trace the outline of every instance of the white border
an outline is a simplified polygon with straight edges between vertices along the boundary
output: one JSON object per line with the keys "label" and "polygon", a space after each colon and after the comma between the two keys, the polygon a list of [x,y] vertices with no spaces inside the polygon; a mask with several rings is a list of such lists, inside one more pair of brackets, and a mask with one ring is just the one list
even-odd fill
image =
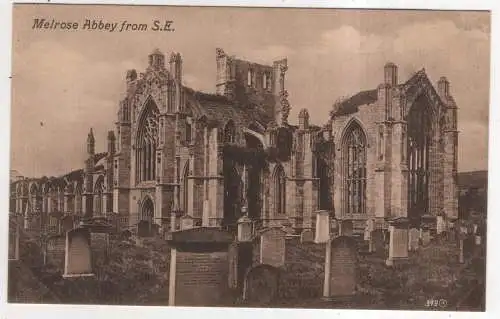
{"label": "white border", "polygon": [[[229,318],[237,316],[241,319],[252,318],[280,318],[295,319],[311,317],[338,318],[407,318],[500,318],[499,304],[500,284],[498,270],[499,250],[495,245],[495,229],[500,223],[500,217],[497,211],[499,207],[496,195],[499,188],[495,186],[499,172],[494,163],[500,163],[500,157],[494,141],[497,128],[495,124],[500,121],[500,113],[495,106],[500,103],[498,83],[497,79],[499,50],[499,16],[500,2],[496,0],[398,0],[371,1],[363,0],[312,1],[302,0],[247,0],[233,1],[229,0],[181,1],[136,1],[130,0],[114,1],[102,0],[91,2],[97,4],[160,5],[221,6],[288,7],[358,8],[403,9],[488,10],[492,10],[491,57],[490,113],[488,225],[487,304],[487,313],[473,313],[353,310],[349,311],[331,310],[216,308],[192,308],[104,306],[76,306],[22,305],[6,304],[7,287],[6,282],[7,274],[5,264],[0,269],[2,277],[1,306],[3,318],[37,318],[41,316],[55,318],[107,318],[118,317],[123,319],[132,318],[156,318],[170,316],[215,318],[223,316]],[[0,203],[5,222],[0,223],[0,233],[4,235],[0,249],[1,259],[7,261],[7,219],[8,211],[10,144],[10,89],[12,20],[12,3],[0,0],[0,19],[3,23],[0,29],[0,39],[4,49],[1,55],[0,71],[0,133],[3,141],[0,145],[1,168],[0,177]],[[49,3],[88,4],[88,1],[60,1],[54,0]],[[48,3],[48,1],[16,1],[16,3]]]}

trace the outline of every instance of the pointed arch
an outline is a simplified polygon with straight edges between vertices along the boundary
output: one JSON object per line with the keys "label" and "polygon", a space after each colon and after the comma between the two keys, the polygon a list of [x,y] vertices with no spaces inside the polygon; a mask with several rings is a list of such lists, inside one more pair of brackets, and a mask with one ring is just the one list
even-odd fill
{"label": "pointed arch", "polygon": [[235,124],[233,120],[229,120],[225,125],[224,127],[223,134],[223,143],[229,144],[230,143],[235,143],[236,141],[236,128]]}
{"label": "pointed arch", "polygon": [[423,214],[430,214],[431,203],[430,184],[432,162],[438,160],[435,158],[436,150],[435,146],[437,129],[439,125],[429,98],[422,95],[413,101],[415,102],[410,106],[406,119],[407,123],[404,145],[406,148],[402,153],[405,157],[401,160],[407,163],[408,171],[408,216],[412,219],[416,219]]}
{"label": "pointed arch", "polygon": [[341,168],[343,188],[343,200],[342,202],[344,215],[362,214],[366,214],[366,189],[367,169],[366,165],[367,157],[367,137],[361,125],[355,120],[351,120],[343,133],[341,143],[341,159],[342,163]]}
{"label": "pointed arch", "polygon": [[159,110],[152,97],[148,97],[139,117],[135,139],[136,174],[136,181],[139,183],[145,181],[154,181],[156,178],[156,150],[158,145],[159,133],[159,127],[158,120]]}
{"label": "pointed arch", "polygon": [[286,175],[283,166],[279,164],[275,167],[272,178],[273,179],[274,197],[273,199],[275,215],[282,215],[286,213]]}
{"label": "pointed arch", "polygon": [[150,225],[153,223],[154,215],[154,203],[151,197],[149,196],[145,196],[141,202],[140,209],[140,213],[139,220],[142,221],[147,221]]}
{"label": "pointed arch", "polygon": [[189,179],[190,163],[188,159],[185,164],[182,174],[182,209],[185,214],[189,213],[188,212],[189,202],[189,182],[188,184]]}
{"label": "pointed arch", "polygon": [[94,216],[101,216],[104,214],[103,209],[103,203],[104,183],[104,177],[103,175],[99,175],[94,186]]}

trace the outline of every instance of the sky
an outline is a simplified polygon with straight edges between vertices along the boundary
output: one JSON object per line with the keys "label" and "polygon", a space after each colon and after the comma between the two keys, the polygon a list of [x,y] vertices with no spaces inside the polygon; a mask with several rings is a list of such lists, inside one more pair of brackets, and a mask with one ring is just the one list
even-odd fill
{"label": "sky", "polygon": [[[287,56],[289,66],[286,83],[292,108],[289,121],[295,124],[299,110],[307,107],[313,124],[324,124],[334,101],[363,90],[376,88],[383,80],[383,65],[389,61],[399,65],[399,81],[404,81],[414,72],[424,67],[433,84],[442,76],[447,76],[458,107],[459,149],[459,171],[487,170],[490,61],[490,14],[486,12],[365,10],[241,8],[77,5],[17,5],[13,9],[13,39],[11,129],[11,168],[31,177],[60,175],[83,166],[86,155],[86,137],[91,126],[95,132],[97,152],[106,150],[106,131],[114,129],[119,101],[124,92],[126,71],[133,68],[140,72],[147,68],[147,55],[157,48],[169,56],[172,51],[181,53],[183,60],[183,80],[185,85],[206,92],[215,92],[215,49],[221,47],[230,55],[266,64]],[[145,23],[151,27],[154,20],[172,20],[174,32],[136,31],[40,30],[32,28],[35,18],[82,23],[87,19],[121,24],[125,20],[131,23]]]}

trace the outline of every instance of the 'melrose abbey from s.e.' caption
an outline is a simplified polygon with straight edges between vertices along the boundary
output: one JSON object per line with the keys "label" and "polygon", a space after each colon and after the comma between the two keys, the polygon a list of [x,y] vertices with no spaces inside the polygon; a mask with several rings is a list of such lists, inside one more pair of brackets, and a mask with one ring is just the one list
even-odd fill
{"label": "'melrose abbey from s.e.' caption", "polygon": [[153,20],[151,24],[143,23],[133,23],[126,20],[119,22],[108,21],[92,19],[86,19],[81,23],[74,21],[59,21],[54,19],[36,18],[33,21],[32,29],[45,30],[64,30],[69,31],[73,30],[96,31],[116,32],[139,31],[174,31],[173,25],[173,21],[169,20],[159,21],[161,20]]}
{"label": "'melrose abbey from s.e.' caption", "polygon": [[[391,63],[381,66],[380,85],[373,89],[356,93],[352,97],[337,101],[323,126],[310,124],[308,109],[299,110],[298,125],[289,124],[290,105],[286,88],[287,59],[266,65],[240,60],[217,48],[215,59],[217,66],[215,94],[201,93],[183,85],[182,59],[180,54],[172,53],[167,63],[162,52],[155,50],[148,56],[148,64],[144,72],[126,71],[125,91],[119,103],[115,127],[107,134],[107,150],[96,150],[94,133],[91,128],[87,138],[87,157],[83,168],[57,177],[25,178],[12,183],[10,199],[11,210],[24,215],[38,214],[41,224],[56,225],[57,215],[72,215],[84,218],[115,216],[121,227],[137,231],[135,226],[143,222],[153,226],[151,231],[165,233],[179,230],[181,218],[190,218],[196,226],[233,228],[243,214],[261,226],[285,225],[294,233],[313,228],[317,213],[326,210],[331,217],[350,220],[364,225],[369,218],[381,223],[392,218],[407,218],[410,222],[421,223],[423,219],[435,220],[441,213],[452,219],[458,217],[457,158],[458,133],[457,128],[457,108],[445,77],[441,77],[434,87],[423,68],[404,81],[399,80],[397,66]],[[34,220],[26,218],[24,227]]]}

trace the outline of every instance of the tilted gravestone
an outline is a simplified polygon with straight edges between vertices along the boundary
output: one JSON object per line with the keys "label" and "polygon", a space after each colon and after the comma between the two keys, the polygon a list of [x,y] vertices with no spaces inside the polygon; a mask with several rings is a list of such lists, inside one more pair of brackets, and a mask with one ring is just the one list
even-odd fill
{"label": "tilted gravestone", "polygon": [[286,234],[283,230],[276,228],[269,228],[260,233],[260,263],[269,265],[275,267],[282,267],[285,263],[285,250],[286,240],[285,238]]}
{"label": "tilted gravestone", "polygon": [[66,233],[65,262],[64,277],[87,276],[92,276],[92,257],[90,233],[88,229],[82,228],[71,230]]}
{"label": "tilted gravestone", "polygon": [[68,215],[64,217],[63,216],[61,223],[62,229],[64,233],[65,233],[73,229],[74,227],[74,220],[73,216],[69,215]]}
{"label": "tilted gravestone", "polygon": [[235,240],[231,234],[220,229],[204,227],[200,227],[187,230],[170,233],[168,241],[171,248],[169,290],[168,302],[169,306],[222,306],[232,302],[230,294],[229,257],[229,246]]}
{"label": "tilted gravestone", "polygon": [[414,251],[418,250],[419,246],[419,242],[420,232],[419,230],[415,228],[411,228],[409,232],[408,238],[409,240],[408,247],[409,251]]}
{"label": "tilted gravestone", "polygon": [[277,268],[267,265],[259,265],[250,269],[245,276],[243,294],[243,299],[251,304],[256,303],[259,305],[264,305],[269,304],[275,300],[278,294],[279,288],[279,271]]}
{"label": "tilted gravestone", "polygon": [[310,243],[314,241],[314,235],[312,230],[310,229],[306,229],[302,231],[300,239],[301,241],[301,243]]}
{"label": "tilted gravestone", "polygon": [[323,297],[327,299],[350,296],[355,294],[358,277],[358,259],[357,246],[355,240],[351,237],[345,236],[341,236],[331,240],[327,245],[326,251],[325,268],[325,277],[323,293]]}

